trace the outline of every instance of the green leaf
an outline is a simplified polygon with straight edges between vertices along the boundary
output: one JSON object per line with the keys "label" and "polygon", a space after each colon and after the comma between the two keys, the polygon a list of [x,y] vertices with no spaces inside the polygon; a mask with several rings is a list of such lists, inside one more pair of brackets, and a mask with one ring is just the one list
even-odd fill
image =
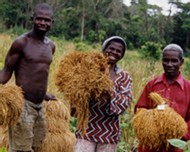
{"label": "green leaf", "polygon": [[5,147],[1,147],[3,148],[0,148],[0,152],[7,152],[7,151]]}
{"label": "green leaf", "polygon": [[186,142],[182,140],[178,139],[171,139],[167,141],[169,142],[169,143],[174,146],[179,148],[180,149],[185,150],[186,144]]}

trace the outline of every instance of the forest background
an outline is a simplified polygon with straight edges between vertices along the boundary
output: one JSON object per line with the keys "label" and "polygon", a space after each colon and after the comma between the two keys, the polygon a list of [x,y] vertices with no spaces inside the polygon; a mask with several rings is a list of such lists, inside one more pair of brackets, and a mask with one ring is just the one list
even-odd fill
{"label": "forest background", "polygon": [[[48,34],[55,42],[57,46],[57,51],[56,51],[50,74],[48,91],[61,98],[62,94],[58,92],[54,82],[54,72],[58,65],[64,54],[74,50],[79,51],[91,51],[93,50],[100,51],[103,40],[110,36],[118,35],[124,38],[128,46],[128,50],[123,60],[118,63],[121,67],[129,72],[133,79],[133,101],[127,111],[121,116],[122,137],[118,148],[118,152],[134,152],[138,145],[138,141],[135,136],[132,125],[133,111],[134,106],[143,88],[147,81],[162,73],[162,69],[160,57],[162,48],[169,43],[177,43],[185,50],[185,63],[182,69],[181,69],[186,78],[190,80],[190,61],[189,57],[190,53],[190,2],[185,4],[180,2],[179,0],[168,0],[168,3],[176,6],[179,10],[174,14],[170,14],[166,15],[162,14],[162,8],[156,5],[151,5],[147,3],[147,0],[131,0],[131,6],[126,6],[122,0],[26,0],[0,0],[0,53],[0,69],[3,67],[5,56],[12,42],[18,35],[22,34],[31,28],[31,22],[30,18],[33,12],[32,11],[35,4],[41,2],[47,2],[53,7],[55,15],[54,17],[55,21],[51,30]],[[70,122],[70,127],[73,132],[75,131],[76,119],[72,118]]]}

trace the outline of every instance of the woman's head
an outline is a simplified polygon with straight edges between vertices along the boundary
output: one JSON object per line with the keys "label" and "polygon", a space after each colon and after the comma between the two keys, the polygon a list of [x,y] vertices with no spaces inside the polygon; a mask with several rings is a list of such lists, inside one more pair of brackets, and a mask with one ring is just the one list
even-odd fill
{"label": "woman's head", "polygon": [[113,36],[109,38],[104,41],[102,46],[102,50],[104,54],[108,57],[108,63],[112,65],[116,65],[117,62],[124,56],[126,48],[126,44],[123,38],[122,38],[118,36]]}

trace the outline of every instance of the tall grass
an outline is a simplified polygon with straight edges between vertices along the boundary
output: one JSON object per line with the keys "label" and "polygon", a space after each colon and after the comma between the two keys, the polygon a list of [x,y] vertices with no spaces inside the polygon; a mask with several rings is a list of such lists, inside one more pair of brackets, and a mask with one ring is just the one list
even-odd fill
{"label": "tall grass", "polygon": [[[126,53],[123,59],[118,63],[120,67],[129,72],[133,80],[133,100],[130,106],[127,110],[121,117],[121,124],[122,132],[121,141],[119,144],[118,148],[118,152],[130,152],[135,151],[138,145],[138,142],[135,136],[133,129],[132,121],[133,117],[133,112],[134,106],[138,99],[146,83],[151,79],[156,76],[161,74],[163,72],[162,68],[161,61],[160,61],[153,63],[149,61],[142,59],[139,54],[138,51],[132,50],[134,51],[126,51]],[[74,43],[59,39],[55,38],[52,38],[56,44],[57,48],[55,54],[54,53],[54,58],[50,68],[50,70],[48,92],[53,94],[57,96],[60,100],[63,96],[62,94],[58,92],[56,87],[54,83],[54,75],[59,62],[62,59],[63,55],[67,53],[76,49]],[[12,37],[8,35],[0,35],[0,70],[3,66],[5,56],[11,44],[15,37],[14,36]],[[97,48],[96,48],[89,46],[87,51],[93,51],[91,50],[101,51],[100,46],[99,44]],[[74,131],[76,120],[71,119],[71,129]],[[186,77],[188,78],[189,77],[188,72],[185,73],[187,73]],[[190,65],[189,63],[188,66]],[[182,70],[183,71],[184,67]]]}

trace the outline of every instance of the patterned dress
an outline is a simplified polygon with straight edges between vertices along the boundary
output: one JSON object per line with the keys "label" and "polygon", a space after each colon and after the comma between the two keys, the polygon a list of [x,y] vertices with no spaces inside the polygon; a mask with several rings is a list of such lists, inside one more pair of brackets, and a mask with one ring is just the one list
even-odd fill
{"label": "patterned dress", "polygon": [[120,140],[120,135],[121,133],[119,115],[121,114],[126,110],[130,103],[132,99],[132,80],[129,74],[118,67],[116,73],[116,77],[114,80],[114,88],[112,93],[111,94],[111,100],[105,99],[107,98],[102,98],[101,100],[95,101],[91,100],[89,108],[90,108],[90,114],[88,124],[88,126],[86,130],[86,133],[83,137],[81,132],[79,131],[76,132],[76,137],[80,139],[84,139],[92,142],[107,143],[113,143],[117,144]]}

